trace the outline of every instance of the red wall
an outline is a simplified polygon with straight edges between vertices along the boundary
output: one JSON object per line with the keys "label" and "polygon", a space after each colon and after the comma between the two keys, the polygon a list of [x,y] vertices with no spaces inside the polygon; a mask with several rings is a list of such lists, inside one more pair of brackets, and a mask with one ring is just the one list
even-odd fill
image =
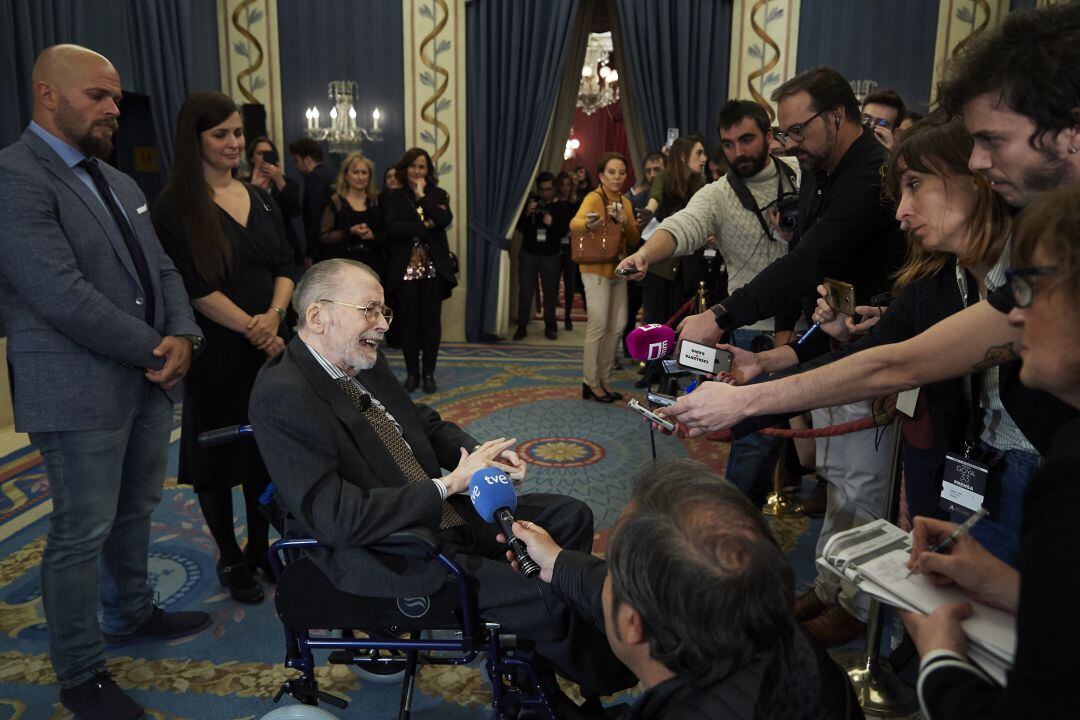
{"label": "red wall", "polygon": [[[585,114],[580,108],[575,109],[572,131],[572,137],[576,137],[581,143],[574,157],[563,162],[562,171],[569,172],[579,165],[585,165],[595,185],[597,179],[596,166],[601,156],[608,151],[618,152],[630,159],[625,127],[620,103],[616,102],[611,106],[598,110],[590,116]],[[628,180],[624,192],[634,185],[634,176],[633,167],[628,167]]]}

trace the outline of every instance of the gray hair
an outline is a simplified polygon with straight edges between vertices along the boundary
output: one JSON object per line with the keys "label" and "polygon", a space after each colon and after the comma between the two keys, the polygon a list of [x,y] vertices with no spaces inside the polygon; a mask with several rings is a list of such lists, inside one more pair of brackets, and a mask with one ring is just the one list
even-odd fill
{"label": "gray hair", "polygon": [[346,268],[354,268],[369,274],[376,282],[380,282],[379,276],[370,266],[355,260],[344,258],[333,258],[317,262],[307,269],[296,285],[292,297],[292,305],[298,317],[298,327],[304,327],[306,323],[306,308],[319,300],[334,294],[340,289],[339,277]]}

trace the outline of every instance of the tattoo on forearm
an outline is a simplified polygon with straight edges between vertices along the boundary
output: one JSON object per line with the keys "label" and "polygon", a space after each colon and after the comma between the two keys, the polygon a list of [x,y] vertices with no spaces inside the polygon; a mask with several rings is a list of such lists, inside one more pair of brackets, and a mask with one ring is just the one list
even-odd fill
{"label": "tattoo on forearm", "polygon": [[1013,348],[1012,342],[1000,345],[992,346],[987,350],[983,360],[972,366],[972,371],[979,372],[1015,360],[1019,357]]}

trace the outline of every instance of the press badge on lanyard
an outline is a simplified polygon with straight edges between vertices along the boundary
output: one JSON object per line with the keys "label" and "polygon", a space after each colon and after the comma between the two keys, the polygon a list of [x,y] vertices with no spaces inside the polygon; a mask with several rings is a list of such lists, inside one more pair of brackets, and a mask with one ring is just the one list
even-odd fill
{"label": "press badge on lanyard", "polygon": [[940,505],[944,510],[970,515],[984,506],[990,466],[969,457],[950,452],[946,454]]}
{"label": "press badge on lanyard", "polygon": [[536,229],[536,239],[537,243],[546,243],[547,239],[547,229],[543,228]]}

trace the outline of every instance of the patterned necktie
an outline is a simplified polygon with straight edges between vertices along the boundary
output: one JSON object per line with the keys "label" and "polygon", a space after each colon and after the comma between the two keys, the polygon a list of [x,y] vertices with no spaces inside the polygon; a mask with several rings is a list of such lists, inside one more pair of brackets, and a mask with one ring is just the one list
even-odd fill
{"label": "patterned necktie", "polygon": [[118,227],[133,262],[145,299],[144,317],[147,323],[152,325],[154,321],[155,303],[147,261],[128,221],[123,214],[101,169],[96,158],[86,158],[78,163],[89,175]]}
{"label": "patterned necktie", "polygon": [[[370,425],[405,476],[408,482],[431,481],[430,476],[422,467],[385,411],[372,402],[364,409],[364,394],[351,377],[343,377],[336,380],[339,387]],[[465,521],[449,502],[444,502],[442,508],[442,516],[439,529],[444,529],[467,525]]]}

